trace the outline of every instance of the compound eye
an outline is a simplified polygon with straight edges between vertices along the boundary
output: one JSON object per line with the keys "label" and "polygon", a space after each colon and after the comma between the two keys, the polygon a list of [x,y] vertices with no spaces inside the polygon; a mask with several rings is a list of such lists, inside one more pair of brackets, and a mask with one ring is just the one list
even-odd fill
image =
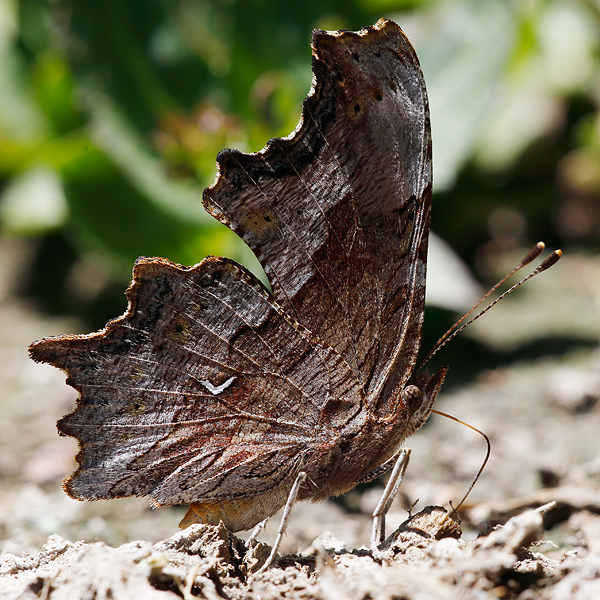
{"label": "compound eye", "polygon": [[402,399],[404,403],[408,410],[412,413],[416,412],[420,407],[422,403],[423,398],[422,391],[417,386],[413,385],[408,385],[402,392]]}

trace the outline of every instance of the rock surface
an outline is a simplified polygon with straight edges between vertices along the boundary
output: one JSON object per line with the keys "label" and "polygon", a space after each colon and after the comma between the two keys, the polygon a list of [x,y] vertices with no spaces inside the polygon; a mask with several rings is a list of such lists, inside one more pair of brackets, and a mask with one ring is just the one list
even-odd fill
{"label": "rock surface", "polygon": [[428,507],[407,520],[375,552],[364,549],[349,551],[327,532],[313,542],[311,553],[283,557],[270,571],[259,570],[268,555],[269,547],[259,543],[246,548],[244,542],[221,526],[194,525],[168,539],[153,544],[143,541],[131,542],[114,548],[102,543],[69,542],[56,535],[51,536],[41,552],[20,557],[7,553],[0,557],[0,598],[24,600],[90,598],[99,600],[156,599],[179,596],[185,598],[320,599],[371,598],[375,599],[516,598],[536,598],[554,600],[578,598],[597,598],[600,593],[600,554],[590,547],[598,528],[599,516],[580,513],[574,528],[578,535],[586,537],[587,545],[565,552],[558,558],[550,558],[537,550],[539,546],[552,546],[545,539],[544,517],[557,509],[553,502],[537,510],[523,512],[471,541],[462,540],[459,526],[442,507]]}

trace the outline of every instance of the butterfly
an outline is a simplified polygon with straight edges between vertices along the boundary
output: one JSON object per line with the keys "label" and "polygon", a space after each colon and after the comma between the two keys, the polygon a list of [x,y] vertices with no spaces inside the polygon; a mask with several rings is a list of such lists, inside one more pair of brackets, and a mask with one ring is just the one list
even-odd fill
{"label": "butterfly", "polygon": [[282,507],[296,481],[298,499],[317,501],[349,491],[358,484],[375,478],[395,464],[402,442],[426,421],[446,373],[415,372],[422,330],[432,186],[432,154],[428,103],[424,79],[414,50],[398,25],[384,19],[361,31],[313,32],[313,88],[303,103],[301,121],[290,136],[270,140],[261,151],[249,154],[227,149],[218,154],[218,179],[204,191],[205,210],[240,236],[253,251],[265,270],[271,289],[234,260],[211,256],[188,268],[161,258],[139,258],[134,265],[127,312],[96,333],[43,338],[30,345],[31,358],[65,370],[68,384],[80,392],[76,408],[58,422],[59,432],[78,439],[77,470],[63,482],[68,495],[81,501],[144,495],[155,506],[191,504],[183,524],[198,522],[218,524],[221,519],[231,531],[247,530]]}

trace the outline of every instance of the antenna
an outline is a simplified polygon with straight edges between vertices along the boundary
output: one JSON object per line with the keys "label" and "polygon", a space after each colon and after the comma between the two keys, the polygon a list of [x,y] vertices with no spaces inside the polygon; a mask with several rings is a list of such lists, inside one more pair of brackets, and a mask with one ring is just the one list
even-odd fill
{"label": "antenna", "polygon": [[542,253],[546,245],[542,242],[538,242],[512,270],[492,287],[477,303],[454,324],[436,343],[432,349],[419,364],[415,370],[415,372],[419,370],[452,339],[472,323],[482,316],[501,300],[530,279],[554,265],[560,258],[562,254],[562,250],[556,250],[543,260],[537,268],[506,291],[497,298],[489,305],[460,327],[458,326],[468,317],[494,292],[504,283],[517,272],[525,266],[533,261]]}
{"label": "antenna", "polygon": [[[554,265],[560,258],[562,254],[561,250],[556,250],[543,260],[537,268],[506,291],[472,318],[459,327],[462,322],[467,318],[494,292],[514,274],[541,255],[546,246],[543,242],[538,242],[510,272],[498,282],[466,313],[437,341],[433,348],[419,364],[415,371],[419,370],[427,362],[454,337],[469,325],[482,316],[496,304],[505,297],[530,279]],[[463,505],[483,471],[491,454],[491,443],[487,435],[475,427],[447,413],[432,409],[431,412],[455,421],[477,432],[485,439],[487,446],[486,456],[467,491],[456,507],[452,507],[451,515],[457,514],[459,509]]]}

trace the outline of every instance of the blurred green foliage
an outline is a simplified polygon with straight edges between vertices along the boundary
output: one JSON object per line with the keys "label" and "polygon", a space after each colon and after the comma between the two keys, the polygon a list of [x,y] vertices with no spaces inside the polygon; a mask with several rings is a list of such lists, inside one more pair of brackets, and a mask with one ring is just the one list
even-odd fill
{"label": "blurred green foliage", "polygon": [[96,328],[124,309],[123,291],[137,255],[159,255],[184,264],[198,263],[208,253],[227,255],[256,268],[251,252],[228,230],[206,215],[201,206],[201,190],[214,181],[216,153],[226,146],[256,152],[270,137],[290,134],[299,119],[301,102],[310,87],[310,35],[312,29],[361,28],[384,16],[394,19],[406,30],[420,57],[430,93],[434,141],[435,209],[433,226],[481,276],[494,255],[542,239],[553,245],[598,246],[600,201],[600,122],[598,108],[600,89],[600,3],[596,0],[412,0],[170,0],[0,0],[0,226],[4,233],[36,239],[36,250],[21,290],[35,296],[46,311],[79,313]]}

